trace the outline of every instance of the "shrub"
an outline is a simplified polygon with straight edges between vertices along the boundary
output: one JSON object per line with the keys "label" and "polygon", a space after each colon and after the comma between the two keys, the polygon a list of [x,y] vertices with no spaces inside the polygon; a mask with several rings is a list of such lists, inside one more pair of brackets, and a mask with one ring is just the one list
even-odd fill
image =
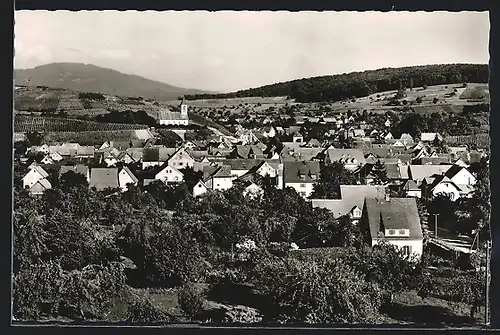
{"label": "shrub", "polygon": [[162,310],[155,306],[148,300],[144,298],[140,298],[135,300],[134,302],[129,305],[127,313],[127,321],[131,322],[146,323],[163,322],[167,322],[171,321],[171,317]]}
{"label": "shrub", "polygon": [[185,314],[189,317],[193,319],[200,315],[200,314],[203,309],[203,303],[204,299],[199,289],[198,289],[192,284],[185,284],[178,292],[178,300],[180,307]]}

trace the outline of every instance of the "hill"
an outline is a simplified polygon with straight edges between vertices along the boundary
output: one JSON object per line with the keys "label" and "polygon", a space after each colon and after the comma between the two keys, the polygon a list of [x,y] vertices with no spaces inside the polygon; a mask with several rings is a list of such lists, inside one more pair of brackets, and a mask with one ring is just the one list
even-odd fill
{"label": "hill", "polygon": [[488,83],[489,72],[487,64],[446,64],[442,65],[432,65],[395,68],[389,68],[344,74],[300,79],[224,94],[205,94],[187,95],[186,99],[190,100],[205,99],[220,99],[250,97],[264,97],[287,96],[297,102],[339,101],[368,96],[375,93],[406,88],[469,82],[482,83]]}
{"label": "hill", "polygon": [[46,87],[66,89],[83,92],[98,92],[111,95],[115,95],[127,97],[139,97],[149,98],[161,101],[177,99],[179,96],[193,94],[214,93],[193,89],[181,88],[164,83],[147,79],[136,75],[125,74],[111,69],[99,67],[91,64],[71,63],[52,63],[29,69],[16,69],[14,73],[16,85],[46,86]]}

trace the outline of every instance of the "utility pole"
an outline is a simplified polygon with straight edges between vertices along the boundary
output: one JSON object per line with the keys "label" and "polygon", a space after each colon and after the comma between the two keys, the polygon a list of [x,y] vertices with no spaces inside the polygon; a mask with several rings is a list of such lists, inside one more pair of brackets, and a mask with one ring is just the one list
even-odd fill
{"label": "utility pole", "polygon": [[437,239],[438,233],[437,226],[438,218],[439,214],[434,214],[435,220],[435,233],[434,235],[436,235],[433,237]]}

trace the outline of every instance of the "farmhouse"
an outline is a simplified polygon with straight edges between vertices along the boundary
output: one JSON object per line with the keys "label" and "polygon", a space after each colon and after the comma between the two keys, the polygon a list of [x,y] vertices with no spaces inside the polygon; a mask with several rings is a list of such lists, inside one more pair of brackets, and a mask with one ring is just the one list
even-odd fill
{"label": "farmhouse", "polygon": [[184,97],[180,105],[180,112],[176,112],[172,111],[168,108],[158,112],[158,116],[157,120],[158,124],[163,125],[189,125],[188,108],[189,107],[185,104]]}
{"label": "farmhouse", "polygon": [[230,189],[233,185],[233,179],[231,173],[231,167],[227,165],[220,166],[203,166],[203,173],[204,179],[203,181],[208,189],[215,190],[225,190]]}

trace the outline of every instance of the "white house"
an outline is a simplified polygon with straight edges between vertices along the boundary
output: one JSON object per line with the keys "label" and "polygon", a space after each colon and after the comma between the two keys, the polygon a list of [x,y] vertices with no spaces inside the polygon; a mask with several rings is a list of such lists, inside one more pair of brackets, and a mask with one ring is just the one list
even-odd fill
{"label": "white house", "polygon": [[158,124],[163,125],[189,125],[188,108],[189,107],[185,104],[184,97],[180,105],[181,112],[174,112],[169,109],[168,108],[158,112],[158,116],[157,120]]}
{"label": "white house", "polygon": [[388,198],[384,199],[366,199],[363,213],[360,224],[367,236],[373,246],[383,241],[396,246],[402,249],[405,255],[412,255],[418,259],[421,257],[423,249],[423,235],[421,227],[419,215],[415,198]]}
{"label": "white house", "polygon": [[28,189],[29,193],[32,195],[39,195],[43,194],[46,190],[51,189],[51,183],[45,178],[39,180]]}
{"label": "white house", "polygon": [[304,161],[300,162],[294,161],[287,161],[283,163],[283,187],[290,187],[295,189],[302,197],[307,198],[311,195],[314,189],[314,186],[317,182],[319,178],[320,166],[318,161]]}
{"label": "white house", "polygon": [[423,191],[423,196],[427,199],[431,199],[438,196],[443,195],[449,197],[451,201],[456,201],[461,195],[461,191],[460,187],[455,184],[451,179],[444,175],[433,178],[431,177],[423,179],[421,187]]}
{"label": "white house", "polygon": [[184,180],[184,176],[182,172],[171,166],[167,165],[157,173],[156,172],[155,179],[157,180],[161,180],[164,184],[171,183],[178,183],[183,181]]}
{"label": "white house", "polygon": [[193,188],[192,192],[194,197],[196,197],[200,196],[204,194],[208,191],[208,187],[206,185],[202,180],[199,180],[198,182]]}
{"label": "white house", "polygon": [[32,188],[39,180],[46,179],[49,175],[43,168],[38,165],[32,165],[26,175],[22,178],[23,184],[23,188]]}
{"label": "white house", "polygon": [[476,178],[466,167],[458,165],[452,165],[448,171],[446,171],[445,176],[447,176],[452,181],[460,187],[460,185],[464,185],[473,186],[476,184],[477,180]]}
{"label": "white house", "polygon": [[173,155],[169,157],[167,161],[168,165],[175,167],[178,169],[182,169],[190,167],[191,169],[194,165],[195,161],[193,157],[187,152],[185,148],[180,148],[172,154]]}
{"label": "white house", "polygon": [[223,191],[232,188],[233,184],[233,179],[231,173],[231,167],[227,165],[223,165],[221,166],[204,166],[203,169],[204,179],[203,181],[208,189],[214,190],[218,190]]}
{"label": "white house", "polygon": [[138,185],[138,180],[136,176],[126,167],[122,167],[124,168],[121,168],[118,174],[118,180],[120,188],[125,192],[128,188],[128,184]]}

